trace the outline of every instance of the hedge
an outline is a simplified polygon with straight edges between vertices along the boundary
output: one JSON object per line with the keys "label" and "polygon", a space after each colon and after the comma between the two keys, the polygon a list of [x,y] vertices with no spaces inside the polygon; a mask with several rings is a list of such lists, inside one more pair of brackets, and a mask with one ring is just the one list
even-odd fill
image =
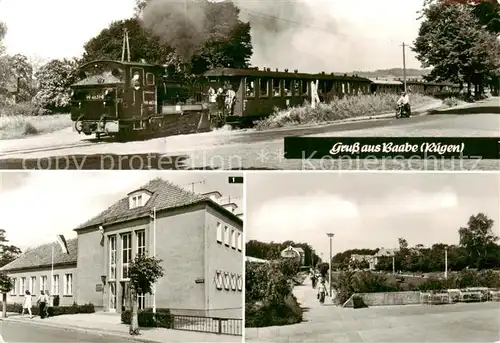
{"label": "hedge", "polygon": [[[171,314],[169,309],[159,308],[156,309],[156,313],[153,313],[153,311],[150,307],[146,309],[138,311],[138,319],[139,327],[151,327],[168,328],[172,328],[173,318]],[[126,310],[121,312],[121,322],[124,324],[130,325],[132,316],[131,310]]]}
{"label": "hedge", "polygon": [[[48,308],[48,312],[49,316],[67,315],[71,314],[90,313],[95,313],[95,309],[93,304],[78,305],[75,303],[71,306],[56,306]],[[13,303],[15,304],[7,304],[7,312],[16,313],[22,314],[22,304]],[[31,310],[33,315],[39,315],[39,310],[38,306],[33,306]]]}

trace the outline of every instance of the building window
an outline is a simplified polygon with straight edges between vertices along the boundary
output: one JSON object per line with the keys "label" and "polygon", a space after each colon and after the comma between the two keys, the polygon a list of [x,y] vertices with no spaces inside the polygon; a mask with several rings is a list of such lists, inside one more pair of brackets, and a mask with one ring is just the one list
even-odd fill
{"label": "building window", "polygon": [[142,194],[137,195],[133,196],[132,195],[130,205],[131,209],[138,207],[144,206],[143,205],[143,199]]}
{"label": "building window", "polygon": [[47,276],[40,276],[40,291],[46,291],[47,289]]}
{"label": "building window", "polygon": [[145,294],[139,294],[138,297],[138,309],[141,310],[145,309]]}
{"label": "building window", "polygon": [[28,287],[29,292],[33,295],[35,294],[34,290],[35,290],[36,281],[36,277],[34,276],[32,277],[30,277],[29,282],[29,289]]}
{"label": "building window", "polygon": [[127,233],[122,235],[122,276],[121,274],[122,279],[128,279],[129,277],[129,267],[132,255],[131,233]]}
{"label": "building window", "polygon": [[239,231],[237,234],[237,249],[240,251],[242,251],[242,235]]}
{"label": "building window", "polygon": [[26,290],[25,288],[26,286],[26,278],[24,277],[21,278],[19,293],[20,295],[24,295]]}
{"label": "building window", "polygon": [[293,83],[293,95],[296,96],[301,96],[301,80],[294,80]]}
{"label": "building window", "polygon": [[73,279],[72,278],[72,274],[65,274],[64,283],[64,295],[70,296],[73,295],[72,288],[72,283]]}
{"label": "building window", "polygon": [[136,233],[137,237],[137,254],[140,256],[144,256],[146,253],[146,246],[145,231],[143,230],[141,231],[139,231]]}
{"label": "building window", "polygon": [[116,236],[110,236],[109,239],[109,250],[110,254],[109,258],[110,264],[109,276],[110,280],[115,280],[116,278],[116,273],[117,255]]}
{"label": "building window", "polygon": [[223,241],[222,226],[220,222],[217,222],[217,242],[221,244],[222,244]]}
{"label": "building window", "polygon": [[225,244],[226,246],[230,246],[230,234],[229,229],[226,225],[225,228]]}
{"label": "building window", "polygon": [[235,230],[231,230],[231,247],[234,249],[236,249],[236,232]]}
{"label": "building window", "polygon": [[218,290],[222,290],[223,286],[223,276],[221,271],[216,271],[215,281],[216,287]]}
{"label": "building window", "polygon": [[17,280],[18,279],[14,278],[12,280],[11,278],[12,286],[12,287],[10,295],[16,295],[17,285]]}
{"label": "building window", "polygon": [[60,291],[59,290],[59,275],[53,275],[52,286],[52,295],[59,295]]}

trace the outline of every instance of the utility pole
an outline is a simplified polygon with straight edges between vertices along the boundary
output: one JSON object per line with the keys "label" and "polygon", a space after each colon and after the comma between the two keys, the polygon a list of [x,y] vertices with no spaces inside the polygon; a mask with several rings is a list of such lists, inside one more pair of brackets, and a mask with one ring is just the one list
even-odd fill
{"label": "utility pole", "polygon": [[393,254],[392,257],[392,266],[393,274],[395,274],[395,254]]}
{"label": "utility pole", "polygon": [[406,72],[406,59],[405,54],[406,46],[404,42],[403,42],[402,46],[403,50],[403,73],[404,89],[405,93],[407,91],[407,87]]}

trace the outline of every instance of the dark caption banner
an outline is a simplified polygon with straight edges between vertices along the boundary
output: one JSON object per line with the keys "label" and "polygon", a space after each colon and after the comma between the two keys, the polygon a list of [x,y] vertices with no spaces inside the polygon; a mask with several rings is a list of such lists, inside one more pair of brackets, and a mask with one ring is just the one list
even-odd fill
{"label": "dark caption banner", "polygon": [[430,158],[451,159],[500,159],[500,138],[493,138],[473,137],[469,138],[447,137],[417,137],[411,138],[403,137],[285,137],[284,142],[285,159],[308,159],[341,158],[365,159],[370,158],[376,159],[391,158],[404,159],[417,158],[426,159]]}

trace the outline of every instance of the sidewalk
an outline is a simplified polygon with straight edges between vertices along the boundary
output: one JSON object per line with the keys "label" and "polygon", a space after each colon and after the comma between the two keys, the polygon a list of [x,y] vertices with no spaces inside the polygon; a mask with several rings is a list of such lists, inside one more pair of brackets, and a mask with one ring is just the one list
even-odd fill
{"label": "sidewalk", "polygon": [[9,313],[7,318],[0,317],[0,321],[23,322],[28,322],[32,325],[46,326],[69,330],[73,330],[87,333],[109,335],[140,342],[152,343],[183,342],[231,342],[238,343],[242,342],[242,337],[238,336],[219,335],[208,333],[186,331],[157,328],[141,328],[139,336],[131,336],[129,333],[129,326],[121,323],[119,315],[100,312],[91,314],[84,314],[64,315],[46,318],[42,320],[39,316],[31,319],[27,316],[22,317],[16,313]]}

